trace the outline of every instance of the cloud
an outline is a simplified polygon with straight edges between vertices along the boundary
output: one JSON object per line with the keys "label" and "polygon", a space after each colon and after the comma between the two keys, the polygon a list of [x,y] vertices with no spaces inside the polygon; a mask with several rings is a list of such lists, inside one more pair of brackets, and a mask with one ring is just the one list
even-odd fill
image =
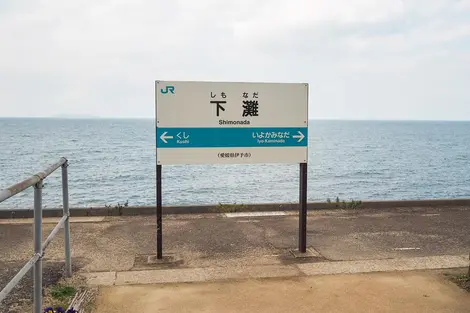
{"label": "cloud", "polygon": [[306,81],[311,84],[311,118],[421,118],[470,119],[470,98],[464,82],[470,80],[470,1],[414,0],[321,0],[241,0],[159,1],[141,0],[134,1],[108,0],[88,2],[23,0],[19,1],[3,1],[0,7],[0,36],[2,43],[0,54],[0,116],[75,114],[89,114],[107,116],[153,117],[153,80]]}
{"label": "cloud", "polygon": [[388,20],[397,16],[403,14],[403,4],[401,1],[391,0],[376,1],[366,0],[361,0],[353,2],[346,0],[318,1],[291,1],[273,0],[267,5],[263,6],[253,14],[251,18],[234,24],[235,32],[239,37],[267,40],[276,38],[281,34],[285,34],[293,30],[307,29],[322,31],[327,26],[347,27],[358,24],[371,24]]}

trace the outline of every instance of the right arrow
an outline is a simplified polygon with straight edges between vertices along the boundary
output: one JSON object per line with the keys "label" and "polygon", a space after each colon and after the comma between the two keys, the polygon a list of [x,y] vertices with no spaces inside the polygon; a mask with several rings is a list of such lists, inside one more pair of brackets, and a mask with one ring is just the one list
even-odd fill
{"label": "right arrow", "polygon": [[298,142],[302,141],[304,138],[305,137],[302,132],[298,131],[298,134],[300,135],[294,135],[293,138],[297,138],[299,139]]}
{"label": "right arrow", "polygon": [[165,140],[168,139],[173,139],[173,136],[166,136],[167,132],[164,132],[160,137],[160,139],[165,143],[169,143]]}

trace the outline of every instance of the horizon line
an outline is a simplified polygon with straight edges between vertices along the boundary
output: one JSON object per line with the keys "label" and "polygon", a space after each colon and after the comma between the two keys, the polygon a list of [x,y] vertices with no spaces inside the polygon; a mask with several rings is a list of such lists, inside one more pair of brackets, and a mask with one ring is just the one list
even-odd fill
{"label": "horizon line", "polygon": [[[104,120],[108,119],[115,120],[154,120],[154,117],[128,117],[96,116],[55,116],[0,116],[0,119],[46,119],[69,120],[97,120],[101,119]],[[389,119],[375,118],[315,118],[308,118],[308,120],[317,121],[381,121],[388,122],[386,121],[421,122],[470,122],[470,119],[415,119],[393,118]]]}

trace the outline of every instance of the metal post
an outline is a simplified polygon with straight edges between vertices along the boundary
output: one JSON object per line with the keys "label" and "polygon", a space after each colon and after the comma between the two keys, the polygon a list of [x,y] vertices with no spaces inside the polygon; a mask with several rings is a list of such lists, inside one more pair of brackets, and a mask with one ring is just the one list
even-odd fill
{"label": "metal post", "polygon": [[67,172],[68,165],[68,161],[62,165],[62,185],[63,207],[63,215],[68,216],[64,223],[64,230],[65,252],[65,277],[71,277],[72,275],[71,253],[70,240],[70,228],[69,215],[70,217],[69,208],[69,202],[68,179],[68,170]]}
{"label": "metal post", "polygon": [[162,247],[163,247],[162,242],[162,191],[161,187],[162,177],[162,166],[158,164],[156,169],[157,173],[156,191],[157,197],[157,206],[156,210],[157,220],[157,259],[161,259],[163,258]]}
{"label": "metal post", "polygon": [[35,264],[33,272],[34,274],[34,313],[42,313],[42,192],[43,184],[42,180],[34,185],[34,253],[40,257]]}
{"label": "metal post", "polygon": [[299,198],[299,253],[306,253],[306,244],[307,222],[307,163],[300,163]]}

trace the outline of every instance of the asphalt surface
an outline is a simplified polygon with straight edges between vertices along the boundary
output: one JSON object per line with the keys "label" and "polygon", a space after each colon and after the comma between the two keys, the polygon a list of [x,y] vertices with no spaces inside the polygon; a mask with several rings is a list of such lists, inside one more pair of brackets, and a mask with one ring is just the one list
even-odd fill
{"label": "asphalt surface", "polygon": [[[415,208],[380,210],[322,211],[309,212],[307,231],[307,244],[318,256],[303,261],[294,258],[289,250],[298,249],[298,215],[294,212],[285,216],[227,217],[223,214],[187,215],[163,216],[163,244],[165,256],[171,256],[180,261],[169,266],[196,268],[215,266],[268,265],[294,262],[339,261],[468,254],[470,250],[470,208],[466,207],[448,208]],[[106,217],[101,220],[85,219],[71,223],[73,268],[83,272],[143,270],[151,268],[147,261],[148,256],[156,254],[156,225],[154,216]],[[18,268],[32,256],[33,246],[33,231],[31,223],[19,225],[18,221],[7,225],[4,220],[0,225],[0,289],[10,280]],[[44,259],[45,266],[63,261],[63,231],[61,231],[47,249]],[[44,239],[56,224],[44,224]]]}

